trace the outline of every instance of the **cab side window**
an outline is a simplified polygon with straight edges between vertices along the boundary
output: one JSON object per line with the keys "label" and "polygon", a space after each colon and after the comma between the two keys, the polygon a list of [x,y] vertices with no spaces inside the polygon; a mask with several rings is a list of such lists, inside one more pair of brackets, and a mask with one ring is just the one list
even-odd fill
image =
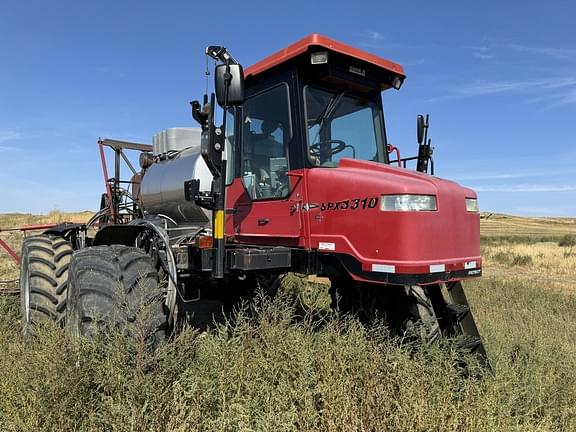
{"label": "cab side window", "polygon": [[288,145],[292,137],[290,121],[288,89],[287,84],[281,84],[251,97],[244,103],[242,129],[242,177],[244,185],[251,199],[255,200],[287,197],[289,192],[288,163]]}

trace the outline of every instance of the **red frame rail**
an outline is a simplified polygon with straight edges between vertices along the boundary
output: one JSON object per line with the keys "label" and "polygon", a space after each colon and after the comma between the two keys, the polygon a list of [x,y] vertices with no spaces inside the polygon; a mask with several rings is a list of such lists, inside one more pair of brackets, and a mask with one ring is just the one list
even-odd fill
{"label": "red frame rail", "polygon": [[[133,150],[141,152],[153,152],[153,146],[148,144],[135,143],[131,142],[104,138],[99,138],[98,143],[102,169],[105,183],[106,193],[108,200],[108,206],[110,217],[112,223],[117,223],[120,211],[119,194],[121,190],[120,183],[126,183],[133,184],[133,181],[121,182],[121,161],[123,160],[125,164],[130,170],[133,176],[137,175],[136,171],[125,154],[123,150]],[[104,147],[110,147],[114,152],[114,176],[109,178],[109,175]]]}
{"label": "red frame rail", "polygon": [[[25,225],[20,227],[4,228],[0,228],[0,232],[19,231],[25,232],[35,230],[39,230],[53,228],[59,224],[53,223],[51,224],[45,224]],[[21,261],[20,257],[13,248],[8,245],[4,240],[0,239],[0,245],[12,258],[15,262],[19,265]]]}

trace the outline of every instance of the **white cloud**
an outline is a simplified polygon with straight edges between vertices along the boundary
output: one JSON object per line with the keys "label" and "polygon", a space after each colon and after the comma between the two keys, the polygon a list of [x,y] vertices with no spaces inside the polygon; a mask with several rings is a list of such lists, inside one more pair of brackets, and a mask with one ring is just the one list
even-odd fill
{"label": "white cloud", "polygon": [[548,105],[545,109],[561,105],[576,104],[576,77],[567,77],[550,77],[539,79],[531,79],[511,81],[476,81],[471,83],[460,85],[456,85],[450,88],[447,95],[428,99],[428,102],[434,102],[442,100],[458,99],[485,96],[509,93],[528,94],[539,94],[529,98],[525,102],[530,103],[547,101]]}
{"label": "white cloud", "polygon": [[574,86],[576,86],[576,78],[570,77],[562,78],[549,78],[534,80],[523,80],[499,82],[480,81],[455,89],[456,93],[462,96],[478,96],[498,93],[520,91],[525,91],[545,89],[547,90],[564,88]]}
{"label": "white cloud", "polygon": [[461,174],[463,175],[454,174],[453,177],[459,180],[474,180],[478,181],[491,180],[499,180],[525,178],[545,177],[565,175],[574,176],[576,175],[576,168],[568,169],[560,169],[556,168],[552,170],[551,169],[538,171],[533,170],[531,171],[522,171],[502,173],[468,174]]}
{"label": "white cloud", "polygon": [[[472,51],[473,55],[479,58],[484,58],[483,55],[487,58],[493,58],[498,53],[500,58],[510,57],[512,51],[521,54],[528,54],[533,56],[548,57],[560,60],[572,60],[576,55],[576,49],[570,48],[533,46],[496,40],[491,40],[493,41],[479,45],[466,46],[465,48]],[[507,51],[505,56],[503,51]]]}
{"label": "white cloud", "polygon": [[479,52],[473,52],[473,56],[479,59],[483,60],[487,60],[495,58],[495,56],[490,54],[486,54]]}
{"label": "white cloud", "polygon": [[19,132],[12,130],[6,129],[8,130],[0,130],[0,143],[11,141],[21,138],[22,138],[22,134]]}
{"label": "white cloud", "polygon": [[564,216],[573,215],[569,209],[564,207],[536,206],[520,206],[512,208],[512,213],[550,217],[553,216]]}
{"label": "white cloud", "polygon": [[471,186],[471,188],[478,192],[497,192],[508,193],[531,192],[569,192],[576,191],[576,185],[556,185],[534,184],[514,184],[510,185],[499,185],[477,186]]}
{"label": "white cloud", "polygon": [[368,33],[371,40],[374,41],[379,41],[384,39],[384,37],[380,32],[376,31],[369,31]]}
{"label": "white cloud", "polygon": [[553,47],[540,47],[530,46],[518,44],[506,44],[502,47],[520,52],[551,57],[559,59],[569,59],[573,58],[576,54],[576,50],[574,49],[563,48]]}
{"label": "white cloud", "polygon": [[[482,96],[495,95],[514,92],[519,94],[525,93],[527,98],[526,103],[541,103],[539,109],[546,110],[560,106],[576,104],[576,76],[554,76],[557,72],[557,66],[553,66],[544,78],[539,77],[516,80],[498,81],[491,81],[481,80],[454,86],[446,91],[445,95],[429,99],[428,102],[434,102],[444,100]],[[517,68],[522,67],[524,72],[527,65],[537,65],[541,68],[547,65],[551,58],[561,61],[567,65],[572,63],[576,57],[576,48],[532,46],[493,39],[483,41],[477,45],[472,45],[461,47],[474,57],[483,61],[497,59],[499,64],[504,63]]]}

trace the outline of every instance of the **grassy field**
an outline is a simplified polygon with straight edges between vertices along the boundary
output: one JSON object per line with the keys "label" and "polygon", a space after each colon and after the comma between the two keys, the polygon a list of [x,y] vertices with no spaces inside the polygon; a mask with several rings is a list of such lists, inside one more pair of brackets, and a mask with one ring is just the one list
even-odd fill
{"label": "grassy field", "polygon": [[[325,313],[327,286],[289,277],[277,300],[260,299],[250,310],[241,311],[234,321],[204,334],[188,329],[153,355],[117,334],[102,335],[94,345],[68,338],[61,329],[49,325],[41,329],[37,338],[24,340],[20,335],[17,297],[0,297],[0,431],[76,430],[91,431],[434,431],[576,431],[576,253],[573,221],[527,220],[525,231],[503,232],[499,237],[485,227],[493,216],[482,222],[485,278],[466,283],[467,292],[495,373],[467,379],[455,366],[457,355],[451,345],[417,346],[406,340],[389,338],[383,325],[367,329],[354,322]],[[0,266],[0,280],[15,273]],[[517,227],[522,219],[513,218]],[[0,216],[0,227],[6,225]]]}
{"label": "grassy field", "polygon": [[558,236],[576,233],[576,218],[546,218],[542,217],[538,218],[521,217],[492,213],[483,213],[481,220],[481,232],[483,236],[501,236],[542,237]]}
{"label": "grassy field", "polygon": [[[20,246],[24,233],[20,231],[1,231],[1,229],[15,228],[27,225],[60,223],[65,222],[86,222],[91,218],[94,213],[89,211],[76,213],[63,213],[59,211],[53,211],[46,215],[37,215],[16,213],[8,214],[0,214],[0,239],[4,240],[11,247],[19,254],[20,252]],[[18,268],[1,247],[0,250],[0,281],[5,281],[17,279],[19,275]],[[0,289],[4,287],[0,284]]]}

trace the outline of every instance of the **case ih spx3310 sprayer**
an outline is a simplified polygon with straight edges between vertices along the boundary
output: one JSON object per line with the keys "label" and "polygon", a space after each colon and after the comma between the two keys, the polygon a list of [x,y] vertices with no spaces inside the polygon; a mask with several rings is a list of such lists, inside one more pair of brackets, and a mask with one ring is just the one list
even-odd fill
{"label": "case ih spx3310 sprayer", "polygon": [[[259,287],[273,293],[280,275],[289,271],[330,279],[333,306],[367,321],[381,316],[394,334],[401,334],[420,321],[429,341],[443,335],[457,337],[462,347],[484,358],[485,353],[461,285],[463,279],[481,276],[477,195],[471,190],[434,176],[427,121],[418,116],[419,156],[404,159],[386,139],[381,91],[400,88],[405,78],[403,66],[314,33],[244,70],[224,47],[209,46],[205,54],[215,60],[215,94],[192,103],[192,115],[201,128],[169,129],[155,136],[153,146],[108,140],[99,141],[101,150],[111,146],[116,154],[115,176],[107,179],[100,212],[87,225],[63,225],[24,240],[21,272],[22,310],[25,328],[46,315],[66,323],[73,333],[89,335],[103,316],[134,321],[132,304],[145,298],[149,307],[145,318],[151,344],[160,342],[188,313],[192,299],[197,317],[215,304],[224,309]],[[141,171],[135,172],[123,150],[139,150]],[[130,181],[120,181],[119,166],[123,157],[134,173]],[[216,102],[222,109],[222,125],[215,125]],[[417,170],[406,169],[407,160],[413,160]]]}

